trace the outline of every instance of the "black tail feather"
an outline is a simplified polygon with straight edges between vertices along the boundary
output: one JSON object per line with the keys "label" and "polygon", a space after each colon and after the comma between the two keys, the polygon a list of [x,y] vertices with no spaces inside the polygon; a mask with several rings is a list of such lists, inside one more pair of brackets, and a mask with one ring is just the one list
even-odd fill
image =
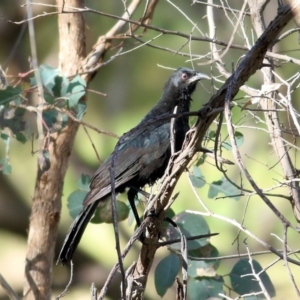
{"label": "black tail feather", "polygon": [[66,237],[58,258],[57,263],[62,263],[62,265],[64,265],[70,261],[79,243],[87,225],[89,222],[97,207],[100,200],[98,200],[87,206],[83,208],[83,209],[79,214],[74,221],[68,234]]}

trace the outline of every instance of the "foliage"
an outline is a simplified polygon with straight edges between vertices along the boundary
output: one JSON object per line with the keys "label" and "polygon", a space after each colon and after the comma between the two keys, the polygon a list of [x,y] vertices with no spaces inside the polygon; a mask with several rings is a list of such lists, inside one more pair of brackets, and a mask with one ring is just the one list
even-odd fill
{"label": "foliage", "polygon": [[[157,295],[166,297],[173,285],[180,289],[180,280],[187,289],[189,299],[215,299],[234,298],[235,294],[248,300],[290,295],[294,290],[299,298],[299,271],[299,259],[297,255],[299,232],[296,225],[300,221],[299,165],[298,158],[300,129],[299,120],[299,72],[300,58],[298,49],[299,15],[287,25],[292,17],[286,6],[277,8],[272,1],[250,1],[244,2],[234,1],[207,3],[199,1],[175,3],[171,1],[159,2],[150,0],[146,6],[130,13],[130,22],[142,21],[129,27],[121,13],[132,5],[126,2],[89,3],[94,9],[84,13],[89,29],[88,43],[96,41],[85,58],[81,56],[80,68],[73,74],[64,74],[58,69],[47,65],[31,66],[29,73],[10,76],[12,72],[22,70],[29,55],[31,64],[38,59],[27,51],[27,44],[7,46],[12,39],[3,36],[2,58],[6,49],[18,49],[18,58],[9,66],[7,79],[0,73],[0,169],[4,175],[16,175],[15,190],[22,189],[24,203],[36,203],[38,199],[45,201],[38,193],[55,179],[60,183],[74,181],[71,175],[64,178],[64,167],[58,164],[50,176],[42,176],[50,167],[53,158],[48,150],[57,146],[57,137],[67,130],[71,119],[85,128],[86,123],[105,128],[113,128],[119,135],[140,120],[141,112],[147,110],[159,96],[161,84],[168,71],[158,69],[157,65],[172,67],[186,64],[211,75],[211,84],[204,84],[194,95],[194,109],[188,142],[193,141],[194,132],[205,137],[192,146],[198,150],[200,146],[206,147],[204,152],[194,155],[186,168],[190,187],[183,180],[179,185],[181,203],[176,202],[165,216],[178,225],[177,229],[161,219],[162,226],[157,244],[179,238],[181,242],[168,244],[169,254],[159,260],[154,276]],[[87,145],[100,148],[105,155],[112,149],[107,147],[106,140],[80,132],[73,151],[86,163],[92,161]],[[68,195],[69,185],[65,189],[70,214],[74,219],[80,211],[89,188],[90,177],[82,174],[77,190]],[[36,190],[24,191],[28,172],[27,159],[28,147],[34,155],[33,143],[38,144],[38,166]],[[41,22],[37,28],[41,30],[50,30],[54,38],[54,27],[48,26],[55,19],[46,10],[50,8],[39,4],[43,9],[27,22]],[[97,223],[111,223],[112,203],[108,201],[99,206],[92,222]],[[45,41],[47,34],[37,31],[36,40],[40,58],[45,58],[57,41]],[[124,201],[117,200],[117,210],[120,221],[126,219],[132,223],[132,212]],[[88,106],[82,100],[92,79],[95,79],[89,97],[89,122],[81,122]],[[213,242],[209,239],[192,239],[196,235],[209,233],[213,225],[220,234]],[[41,270],[49,281],[51,266],[43,270],[25,265],[32,282],[39,282],[29,271]],[[139,287],[132,291],[141,291],[147,282],[140,284],[138,277],[130,277],[139,272],[131,272],[126,279]],[[58,201],[56,208],[60,207],[61,191],[55,188],[48,190],[50,196]],[[13,205],[12,212],[17,213],[13,196],[3,196],[5,206]],[[206,105],[211,95],[223,97],[220,105]],[[4,12],[1,17],[8,20],[3,27],[17,27]],[[3,176],[1,183],[6,193],[10,176]],[[260,253],[261,247],[269,251],[270,264]],[[107,91],[106,101],[99,101],[99,90]],[[49,258],[55,243],[54,239],[48,252],[38,254]],[[187,267],[183,240],[181,233],[187,238]],[[123,22],[110,23],[107,12],[114,14],[112,22],[119,18]],[[196,130],[202,121],[209,125],[201,132]],[[150,286],[146,292],[148,298],[155,299]],[[94,30],[93,18],[101,26],[100,31]],[[70,44],[68,50],[76,52],[80,47]],[[120,298],[119,287],[110,289],[119,293],[111,299]],[[73,139],[66,143],[67,150],[73,147]],[[42,215],[43,224],[48,224],[48,215]],[[85,272],[78,272],[76,280],[84,282],[80,274]],[[167,184],[175,187],[178,177]],[[159,194],[164,186],[164,182],[157,185]],[[236,86],[239,90],[238,94],[230,93]],[[273,36],[276,28],[284,31]],[[41,290],[52,292],[41,284]],[[249,250],[245,256],[240,248]],[[258,260],[253,260],[254,254],[260,255]],[[200,107],[208,108],[204,115]],[[96,129],[97,133],[112,133]],[[241,242],[251,240],[251,246]],[[188,205],[192,206],[192,211],[186,211]],[[142,202],[139,194],[136,204]],[[107,256],[98,258],[106,262]],[[76,163],[72,162],[73,169],[77,169]],[[231,168],[229,160],[236,164]],[[15,11],[15,5],[8,6]],[[26,264],[32,260],[26,257]],[[186,272],[188,276],[187,285],[185,279]],[[231,248],[232,242],[237,250]],[[80,10],[76,15],[84,14]],[[11,36],[19,35],[15,31]]]}
{"label": "foliage", "polygon": [[[211,244],[208,238],[204,239],[196,239],[188,242],[188,268],[187,270],[189,278],[187,285],[189,299],[194,300],[200,299],[205,300],[213,298],[216,299],[224,299],[223,295],[226,288],[224,277],[216,272],[220,265],[219,252],[216,247]],[[232,269],[229,275],[231,280],[232,290],[242,297],[245,295],[258,295],[259,299],[266,299],[257,280],[254,276],[254,274],[258,276],[271,298],[275,296],[275,289],[268,275],[262,268],[258,261],[252,260],[249,253],[250,259],[241,259],[233,265]],[[168,289],[175,283],[175,279],[179,276],[180,270],[182,253],[180,251],[181,247],[180,243],[173,243],[169,246],[170,254],[161,260],[158,264],[155,270],[155,286],[158,294],[163,297]],[[203,235],[211,232],[204,218],[196,213],[187,212],[183,212],[178,215],[174,216],[173,220],[185,235],[188,238],[198,235]],[[169,225],[165,232],[165,239],[169,241],[179,238],[179,234],[173,226]]]}
{"label": "foliage", "polygon": [[[37,139],[42,134],[48,134],[61,131],[68,124],[69,113],[74,114],[76,119],[82,119],[83,115],[86,110],[86,104],[79,101],[85,93],[86,87],[86,82],[78,75],[71,80],[60,74],[59,70],[47,65],[41,65],[38,71],[44,95],[44,100],[37,108],[28,105],[29,99],[27,95],[32,94],[33,91],[37,91],[37,86],[36,77],[30,78],[30,84],[15,86],[17,87],[9,86],[0,91],[0,137],[6,148],[6,152],[5,157],[1,158],[1,169],[4,174],[9,174],[12,170],[9,162],[10,136],[22,143],[26,143],[30,139]],[[43,133],[36,131],[32,124],[37,122],[37,115],[42,112],[42,123]],[[31,117],[34,121],[29,122],[28,115],[25,114],[26,110],[31,111]],[[47,160],[47,149],[44,149],[44,159]]]}

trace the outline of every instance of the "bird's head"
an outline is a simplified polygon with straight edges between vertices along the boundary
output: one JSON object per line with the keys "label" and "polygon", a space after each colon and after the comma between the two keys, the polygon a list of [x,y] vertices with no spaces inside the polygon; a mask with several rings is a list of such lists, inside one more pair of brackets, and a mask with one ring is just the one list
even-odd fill
{"label": "bird's head", "polygon": [[199,73],[193,70],[186,68],[182,67],[178,69],[177,69],[170,78],[171,84],[172,85],[177,89],[182,90],[186,90],[191,94],[193,93],[195,89],[198,82],[203,79],[210,79],[210,77],[202,73]]}
{"label": "bird's head", "polygon": [[180,67],[182,68],[177,69],[171,76],[165,85],[164,91],[165,97],[175,99],[179,97],[180,98],[183,96],[187,96],[189,97],[194,91],[198,82],[203,79],[210,79],[210,77],[206,75],[184,67]]}

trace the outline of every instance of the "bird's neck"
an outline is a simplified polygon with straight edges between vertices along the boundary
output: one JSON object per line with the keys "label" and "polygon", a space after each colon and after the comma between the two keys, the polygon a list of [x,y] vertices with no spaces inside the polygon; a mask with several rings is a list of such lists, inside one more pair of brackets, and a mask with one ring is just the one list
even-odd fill
{"label": "bird's neck", "polygon": [[[160,100],[144,119],[144,121],[146,121],[150,119],[154,116],[156,117],[167,114],[173,114],[176,106],[178,108],[176,109],[177,113],[180,113],[185,112],[189,112],[190,108],[190,105],[192,100],[190,95],[187,90],[181,91],[176,91],[172,93],[167,93],[165,92]],[[183,118],[187,121],[188,120],[188,116]]]}

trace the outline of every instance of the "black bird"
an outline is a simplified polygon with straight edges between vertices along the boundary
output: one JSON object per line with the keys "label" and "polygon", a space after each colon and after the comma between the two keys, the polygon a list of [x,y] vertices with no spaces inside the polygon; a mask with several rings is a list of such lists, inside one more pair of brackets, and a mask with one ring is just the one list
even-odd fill
{"label": "black bird", "polygon": [[[199,80],[204,79],[209,79],[209,77],[193,70],[182,67],[176,70],[169,79],[165,85],[162,96],[158,103],[151,110],[138,125],[121,137],[114,151],[100,166],[91,180],[90,189],[83,202],[83,208],[74,221],[68,234],[65,239],[63,246],[59,255],[58,262],[64,264],[71,260],[86,227],[100,202],[110,198],[111,190],[111,176],[110,169],[114,158],[115,191],[118,193],[124,192],[129,187],[128,196],[129,201],[135,212],[134,199],[140,188],[147,184],[152,185],[158,179],[162,177],[168,164],[171,154],[171,146],[170,137],[171,123],[170,118],[159,118],[172,114],[177,105],[177,114],[190,111],[191,95],[194,91]],[[182,116],[175,119],[173,127],[175,141],[172,141],[176,152],[181,150],[185,135],[189,129],[188,116]]]}

